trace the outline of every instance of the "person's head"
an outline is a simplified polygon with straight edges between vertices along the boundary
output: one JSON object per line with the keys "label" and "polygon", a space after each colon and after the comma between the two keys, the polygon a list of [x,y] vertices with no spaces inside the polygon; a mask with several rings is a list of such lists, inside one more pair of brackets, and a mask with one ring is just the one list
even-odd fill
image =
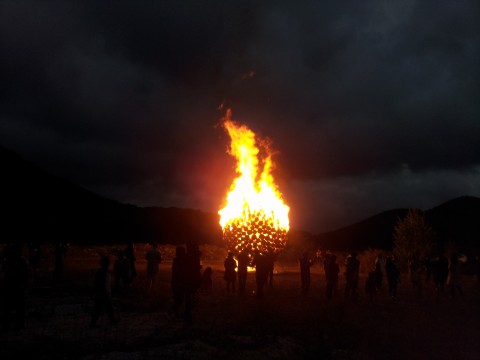
{"label": "person's head", "polygon": [[233,258],[234,255],[233,252],[228,252],[228,258]]}

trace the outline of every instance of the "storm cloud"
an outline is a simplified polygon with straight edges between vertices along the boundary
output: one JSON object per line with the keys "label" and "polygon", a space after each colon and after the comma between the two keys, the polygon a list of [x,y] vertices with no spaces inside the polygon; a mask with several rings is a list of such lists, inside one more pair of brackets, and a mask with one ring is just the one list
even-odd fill
{"label": "storm cloud", "polygon": [[0,5],[1,86],[0,93],[0,144],[16,151],[43,168],[105,196],[141,206],[178,206],[217,212],[234,176],[234,160],[227,154],[228,138],[219,124],[227,107],[232,109],[233,119],[252,128],[259,135],[270,138],[276,151],[276,176],[280,190],[292,208],[292,226],[316,232],[331,230],[393,207],[417,207],[426,209],[454,197],[464,195],[480,196],[480,101],[480,11],[478,1],[364,1],[360,2],[216,1],[169,1],[142,3],[97,1],[83,4],[58,1],[2,1]]}

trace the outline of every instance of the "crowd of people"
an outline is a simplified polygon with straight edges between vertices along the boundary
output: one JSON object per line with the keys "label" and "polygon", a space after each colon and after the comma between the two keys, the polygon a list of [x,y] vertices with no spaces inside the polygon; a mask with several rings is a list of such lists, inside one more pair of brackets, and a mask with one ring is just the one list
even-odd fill
{"label": "crowd of people", "polygon": [[274,251],[263,253],[257,250],[252,256],[246,252],[240,252],[236,255],[230,251],[224,261],[224,279],[226,283],[226,289],[227,293],[236,292],[236,284],[238,283],[238,295],[244,295],[246,287],[248,271],[248,268],[255,269],[255,280],[256,288],[255,293],[258,298],[262,298],[266,287],[273,287],[274,271],[274,265],[278,254]]}
{"label": "crowd of people", "polygon": [[[343,266],[344,270],[344,299],[357,300],[363,285],[364,294],[369,301],[374,302],[376,296],[386,288],[385,292],[394,300],[397,299],[397,289],[401,279],[401,273],[397,259],[393,253],[385,257],[380,251],[376,257],[373,264],[364,264],[367,269],[364,283],[360,284],[360,262],[355,251],[346,256]],[[425,286],[432,283],[434,291],[438,294],[444,294],[448,288],[448,295],[453,299],[457,296],[464,297],[464,293],[460,278],[460,268],[461,262],[466,260],[464,256],[453,253],[448,257],[439,255],[432,258],[426,257],[421,261],[414,255],[410,256],[406,265],[406,274],[412,290],[420,297]],[[325,297],[330,300],[334,297],[338,297],[338,292],[340,269],[336,255],[328,251],[323,252],[318,250],[314,257],[310,256],[308,251],[303,252],[298,259],[301,280],[300,285],[302,294],[308,293],[310,286],[310,268],[316,264],[321,264],[325,278]],[[479,256],[474,260],[476,281],[480,287],[480,267]]]}
{"label": "crowd of people", "polygon": [[[401,273],[395,256],[378,253],[373,264],[362,264],[356,252],[349,253],[341,264],[332,252],[318,250],[313,256],[306,250],[298,257],[301,295],[307,295],[311,290],[311,268],[316,265],[320,266],[324,275],[324,296],[329,302],[339,297],[339,280],[342,274],[344,279],[343,297],[348,300],[357,301],[362,290],[369,301],[374,303],[378,293],[383,292],[395,300]],[[37,275],[41,253],[40,246],[33,244],[28,245],[28,256],[24,256],[23,244],[11,244],[3,248],[0,274],[1,296],[1,311],[2,328],[7,330],[11,328],[21,329],[25,326],[26,298],[29,287]],[[207,295],[212,294],[213,283],[211,266],[202,269],[201,258],[202,254],[197,244],[192,242],[185,245],[176,246],[175,255],[171,264],[171,306],[165,315],[180,319],[190,324],[193,320],[193,310],[200,294]],[[112,302],[112,294],[122,295],[128,293],[137,276],[136,253],[133,242],[128,242],[124,248],[117,248],[106,254],[102,254],[93,281],[93,299],[90,326],[95,329],[99,317],[105,314],[113,325],[118,321]],[[229,251],[223,262],[225,287],[226,294],[245,295],[249,270],[254,271],[255,293],[256,297],[261,298],[265,295],[265,289],[273,286],[274,264],[278,257],[277,252],[262,253],[258,251],[251,255],[245,252],[235,253]],[[442,255],[421,260],[414,256],[408,258],[407,273],[412,289],[420,295],[425,284],[432,283],[435,291],[439,294],[444,293],[448,289],[451,298],[465,296],[460,279],[460,258],[456,253],[448,257]],[[159,276],[163,256],[156,243],[150,243],[144,253],[146,286],[145,293],[152,293]],[[53,282],[58,281],[63,275],[67,246],[59,243],[54,248]],[[480,287],[480,265],[478,255],[475,262],[477,280]],[[360,276],[361,265],[367,270],[365,278]],[[360,280],[364,279],[363,289]]]}

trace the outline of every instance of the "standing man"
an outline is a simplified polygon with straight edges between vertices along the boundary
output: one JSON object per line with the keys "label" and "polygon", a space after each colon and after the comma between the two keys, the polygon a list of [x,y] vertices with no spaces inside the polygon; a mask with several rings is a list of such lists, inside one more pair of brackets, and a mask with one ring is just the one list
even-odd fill
{"label": "standing man", "polygon": [[229,252],[226,259],[224,261],[224,268],[225,270],[224,275],[224,279],[226,282],[226,288],[227,292],[235,292],[236,286],[236,281],[237,273],[236,271],[237,267],[237,263],[232,252]]}
{"label": "standing man", "polygon": [[269,287],[273,287],[273,282],[274,270],[275,262],[277,259],[278,255],[276,250],[271,250],[267,253],[268,265],[268,279],[267,277]]}
{"label": "standing man", "polygon": [[202,275],[201,271],[202,267],[201,262],[201,256],[202,254],[198,246],[195,242],[188,242],[186,245],[186,253],[185,257],[186,263],[186,281],[185,304],[184,321],[188,324],[192,324],[193,320],[193,310],[198,300],[198,291],[200,287],[202,279]]}
{"label": "standing man", "polygon": [[100,268],[95,272],[94,289],[94,306],[91,315],[90,328],[97,328],[97,322],[100,316],[105,313],[107,314],[110,320],[111,324],[115,324],[117,320],[114,315],[114,309],[113,309],[111,292],[112,288],[112,275],[110,269],[110,262],[109,257],[105,256],[100,259]]}
{"label": "standing man", "polygon": [[453,253],[450,257],[448,268],[448,274],[447,283],[450,288],[451,294],[451,298],[455,298],[455,292],[457,291],[463,299],[464,296],[463,291],[461,286],[459,276],[460,278],[459,265],[460,265],[457,254]]}
{"label": "standing man", "polygon": [[180,311],[181,307],[185,305],[185,300],[187,288],[188,274],[188,265],[186,261],[186,251],[185,247],[181,246],[176,246],[176,255],[172,262],[171,275],[171,287],[173,295],[173,302],[172,311],[176,318],[180,318]]}
{"label": "standing man", "polygon": [[302,255],[299,259],[300,270],[301,280],[301,290],[302,294],[306,295],[309,291],[311,280],[311,278],[310,273],[311,275],[310,269],[314,262],[313,261],[310,257],[308,251],[304,251]]}
{"label": "standing man", "polygon": [[159,272],[159,265],[162,261],[162,257],[160,252],[157,247],[157,243],[153,242],[150,248],[147,252],[145,258],[147,262],[147,290],[151,290]]}
{"label": "standing man", "polygon": [[130,277],[130,281],[131,283],[136,276],[137,274],[136,268],[136,264],[135,247],[133,241],[128,241],[126,246],[124,250],[125,257],[127,258],[130,264],[130,272],[131,270]]}
{"label": "standing man", "polygon": [[336,255],[331,254],[329,259],[328,266],[325,271],[326,273],[326,296],[328,300],[332,299],[333,295],[336,294],[338,287],[338,276],[340,271],[339,266],[336,261]]}
{"label": "standing man", "polygon": [[352,252],[347,258],[345,263],[346,267],[345,276],[346,280],[345,293],[345,297],[353,299],[351,300],[356,300],[358,287],[360,263],[356,256],[356,252]]}
{"label": "standing man", "polygon": [[248,267],[250,263],[250,258],[247,252],[240,252],[237,257],[238,263],[238,285],[239,295],[243,295],[245,292],[247,278],[248,272]]}
{"label": "standing man", "polygon": [[383,289],[382,288],[383,277],[384,269],[384,261],[382,253],[379,253],[376,258],[375,261],[375,271],[374,269],[376,288],[379,290]]}
{"label": "standing man", "polygon": [[387,278],[389,294],[394,301],[396,298],[396,293],[398,284],[400,280],[400,274],[399,270],[397,266],[395,257],[392,255],[388,257],[387,258],[385,264],[385,270]]}
{"label": "standing man", "polygon": [[264,288],[267,282],[269,263],[267,258],[265,254],[260,253],[260,251],[256,250],[253,260],[252,264],[255,268],[255,276],[256,280],[257,290],[256,294],[257,298],[262,298],[264,294]]}

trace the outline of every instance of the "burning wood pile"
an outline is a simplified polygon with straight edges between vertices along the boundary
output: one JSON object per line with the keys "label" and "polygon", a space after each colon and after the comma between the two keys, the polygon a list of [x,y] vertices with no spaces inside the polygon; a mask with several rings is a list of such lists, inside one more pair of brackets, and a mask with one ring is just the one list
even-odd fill
{"label": "burning wood pile", "polygon": [[246,252],[251,256],[257,251],[264,254],[274,252],[279,253],[286,245],[289,228],[289,207],[283,202],[281,194],[278,190],[271,173],[274,167],[271,150],[268,141],[256,138],[255,133],[244,125],[239,125],[231,119],[231,111],[227,110],[223,123],[225,129],[231,138],[231,142],[228,153],[236,158],[237,162],[236,170],[238,177],[234,179],[226,199],[226,205],[219,211],[223,237],[227,244],[229,250],[235,253]]}

